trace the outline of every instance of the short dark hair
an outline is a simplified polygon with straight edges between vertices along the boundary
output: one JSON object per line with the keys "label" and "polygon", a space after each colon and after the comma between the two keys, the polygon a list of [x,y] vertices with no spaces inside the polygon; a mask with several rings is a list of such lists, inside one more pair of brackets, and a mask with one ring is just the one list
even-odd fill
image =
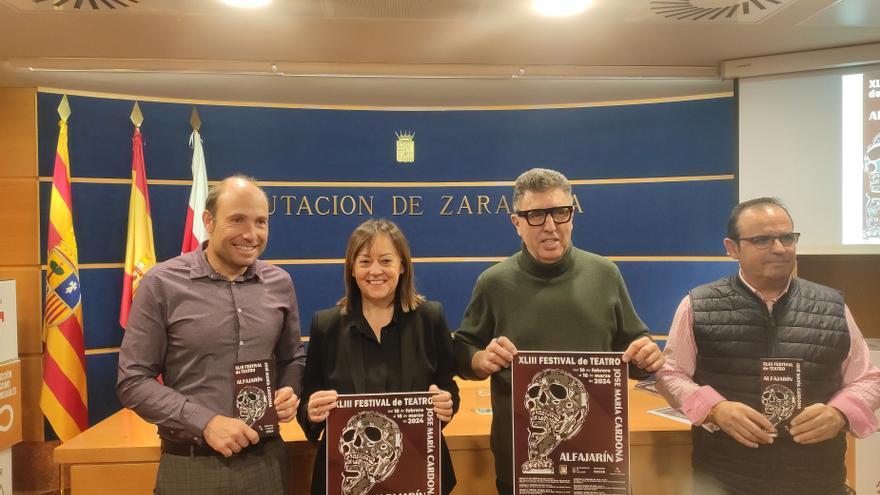
{"label": "short dark hair", "polygon": [[561,173],[555,170],[542,168],[533,168],[521,174],[515,181],[514,188],[513,204],[515,209],[519,211],[519,205],[525,193],[530,191],[534,192],[541,193],[557,189],[561,189],[564,193],[570,196],[572,195],[572,187],[568,179]]}
{"label": "short dark hair", "polygon": [[739,240],[740,233],[738,227],[738,220],[744,211],[755,207],[764,206],[776,206],[783,210],[789,218],[793,226],[794,224],[792,216],[785,205],[778,198],[772,197],[761,197],[742,202],[736,205],[732,210],[728,221],[727,232],[727,237],[734,240]]}
{"label": "short dark hair", "polygon": [[223,179],[218,183],[210,187],[208,195],[205,202],[205,210],[208,211],[212,218],[216,218],[217,206],[217,202],[219,197],[225,190],[228,183],[235,179],[243,180],[250,183],[255,187],[262,192],[268,203],[268,197],[265,192],[258,184],[256,178],[241,174],[236,174]]}

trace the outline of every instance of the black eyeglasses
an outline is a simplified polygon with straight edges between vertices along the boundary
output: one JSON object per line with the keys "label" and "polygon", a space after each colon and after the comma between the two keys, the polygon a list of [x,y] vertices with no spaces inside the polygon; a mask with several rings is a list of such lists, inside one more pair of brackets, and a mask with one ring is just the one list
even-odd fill
{"label": "black eyeglasses", "polygon": [[762,235],[735,239],[738,241],[747,241],[757,248],[760,249],[766,249],[771,247],[773,243],[777,240],[785,247],[789,247],[797,243],[801,234],[797,232],[792,232],[776,236]]}
{"label": "black eyeglasses", "polygon": [[527,223],[531,226],[541,226],[545,224],[547,216],[550,215],[556,224],[568,223],[571,220],[573,212],[573,206],[560,206],[548,208],[527,210],[517,212],[516,215],[526,219]]}

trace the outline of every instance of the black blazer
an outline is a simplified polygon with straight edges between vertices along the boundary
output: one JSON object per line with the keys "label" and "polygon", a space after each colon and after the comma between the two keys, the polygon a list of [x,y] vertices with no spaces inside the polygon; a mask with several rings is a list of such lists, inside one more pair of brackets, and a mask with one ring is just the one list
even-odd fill
{"label": "black blazer", "polygon": [[[314,425],[308,419],[308,402],[312,393],[321,390],[335,390],[341,394],[365,393],[365,376],[369,371],[364,366],[358,326],[361,315],[342,315],[339,306],[316,312],[311,323],[301,398],[297,418],[309,441],[320,442],[313,471],[311,494],[325,495],[325,442],[321,435],[325,423]],[[453,378],[455,373],[451,337],[440,302],[429,301],[421,304],[415,310],[405,313],[398,308],[395,314],[396,325],[400,333],[401,366],[404,391],[426,391],[433,384],[452,394],[454,412],[458,411],[460,400],[458,388]],[[441,443],[441,464],[442,468],[441,491],[447,495],[457,483],[450,457],[444,439]]]}

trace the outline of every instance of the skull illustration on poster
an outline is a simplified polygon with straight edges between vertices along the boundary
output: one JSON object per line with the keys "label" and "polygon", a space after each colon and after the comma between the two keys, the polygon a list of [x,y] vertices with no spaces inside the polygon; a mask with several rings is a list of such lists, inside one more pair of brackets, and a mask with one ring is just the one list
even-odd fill
{"label": "skull illustration on poster", "polygon": [[761,400],[763,408],[763,413],[774,426],[787,419],[790,418],[796,407],[796,396],[794,391],[784,385],[774,384],[766,388],[762,394]]}
{"label": "skull illustration on poster", "polygon": [[240,390],[236,398],[236,401],[239,413],[239,418],[251,427],[258,419],[262,418],[266,411],[268,406],[268,400],[266,392],[259,388],[251,386],[246,386]]}
{"label": "skull illustration on poster", "polygon": [[582,382],[571,374],[557,369],[547,369],[536,374],[529,383],[525,399],[525,406],[530,418],[528,433],[528,450],[529,460],[523,463],[521,472],[531,474],[553,474],[553,464],[548,455],[564,440],[571,438],[579,432],[589,411],[588,395]]}
{"label": "skull illustration on poster", "polygon": [[344,464],[342,491],[344,495],[364,495],[376,484],[384,480],[393,473],[403,452],[402,435],[399,427],[395,421],[380,413],[372,411],[363,411],[353,416],[348,420],[340,438],[338,447],[343,456]]}

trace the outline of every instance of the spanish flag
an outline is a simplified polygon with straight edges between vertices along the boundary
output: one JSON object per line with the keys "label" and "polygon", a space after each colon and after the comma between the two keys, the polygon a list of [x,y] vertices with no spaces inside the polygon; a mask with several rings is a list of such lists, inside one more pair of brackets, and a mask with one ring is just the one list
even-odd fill
{"label": "spanish flag", "polygon": [[72,215],[67,119],[71,112],[65,95],[59,107],[61,118],[54,167],[47,234],[47,244],[46,291],[44,313],[45,346],[40,404],[42,411],[60,439],[65,442],[88,428],[88,406],[81,301],[81,291],[78,273],[78,255]]}
{"label": "spanish flag", "polygon": [[119,323],[124,329],[127,323],[131,304],[141,279],[146,272],[156,264],[156,258],[153,239],[153,233],[143,151],[143,142],[140,126],[143,119],[138,104],[135,104],[131,119],[136,124],[133,137],[132,166],[132,184],[130,197],[126,253]]}

